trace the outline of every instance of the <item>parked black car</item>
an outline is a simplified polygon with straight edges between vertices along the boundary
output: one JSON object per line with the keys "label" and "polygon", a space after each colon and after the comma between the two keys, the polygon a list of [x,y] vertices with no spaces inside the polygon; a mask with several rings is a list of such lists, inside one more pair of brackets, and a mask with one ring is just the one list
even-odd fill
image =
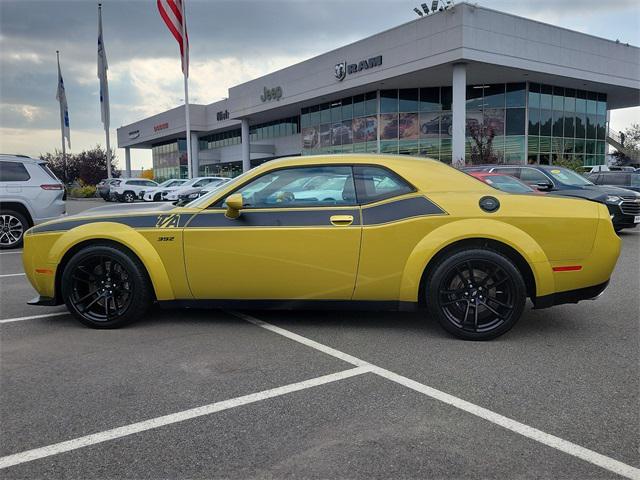
{"label": "parked black car", "polygon": [[640,222],[640,194],[628,189],[612,186],[596,185],[584,177],[566,168],[550,165],[481,165],[464,168],[465,171],[480,171],[504,173],[515,177],[527,184],[543,191],[558,195],[581,198],[605,204],[609,210],[615,230],[619,231],[625,228],[635,228]]}
{"label": "parked black car", "polygon": [[614,186],[640,192],[640,172],[634,171],[635,172],[625,171],[611,171],[609,172],[597,172],[586,175],[586,178],[597,185]]}

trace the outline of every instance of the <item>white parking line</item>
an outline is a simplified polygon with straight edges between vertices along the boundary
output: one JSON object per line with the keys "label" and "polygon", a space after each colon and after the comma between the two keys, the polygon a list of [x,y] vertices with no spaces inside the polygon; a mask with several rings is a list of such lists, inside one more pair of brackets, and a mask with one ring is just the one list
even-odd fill
{"label": "white parking line", "polygon": [[366,366],[355,368],[255,393],[163,416],[92,434],[66,441],[6,456],[0,458],[0,469],[9,467],[69,451],[149,430],[222,411],[298,391],[338,381],[366,373],[370,371]]}
{"label": "white parking line", "polygon": [[20,254],[24,253],[21,251],[23,250],[18,250],[18,251],[0,252],[0,255]]}
{"label": "white parking line", "polygon": [[0,275],[0,278],[10,277],[23,276],[26,274],[24,273],[15,273],[11,274],[4,274]]}
{"label": "white parking line", "polygon": [[69,314],[68,310],[63,312],[60,312],[30,316],[12,318],[8,319],[0,319],[0,324],[17,322],[35,319],[51,317],[65,315]]}
{"label": "white parking line", "polygon": [[631,466],[617,460],[558,437],[529,426],[492,411],[385,369],[282,328],[268,323],[246,314],[235,312],[228,312],[260,327],[335,357],[359,367],[369,367],[373,373],[418,392],[476,416],[538,442],[578,458],[625,477],[635,480],[640,480],[640,469]]}

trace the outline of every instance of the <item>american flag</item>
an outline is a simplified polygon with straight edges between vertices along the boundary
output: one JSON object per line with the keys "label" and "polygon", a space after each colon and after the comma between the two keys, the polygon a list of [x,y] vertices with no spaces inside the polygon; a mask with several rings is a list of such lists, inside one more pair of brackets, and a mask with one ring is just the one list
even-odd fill
{"label": "american flag", "polygon": [[160,15],[178,43],[180,48],[182,64],[182,70],[185,76],[188,77],[189,61],[189,44],[186,25],[186,19],[184,13],[184,0],[157,0],[157,5]]}

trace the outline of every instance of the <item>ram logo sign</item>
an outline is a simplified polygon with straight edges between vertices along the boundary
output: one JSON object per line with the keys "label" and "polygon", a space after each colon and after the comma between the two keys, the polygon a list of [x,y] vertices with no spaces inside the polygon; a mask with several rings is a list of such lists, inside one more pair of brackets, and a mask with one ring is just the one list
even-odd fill
{"label": "ram logo sign", "polygon": [[357,63],[346,64],[348,62],[341,62],[336,64],[334,72],[335,77],[340,81],[344,80],[347,76],[368,69],[377,67],[382,65],[382,55],[378,55],[380,56],[373,57],[366,60],[362,60]]}

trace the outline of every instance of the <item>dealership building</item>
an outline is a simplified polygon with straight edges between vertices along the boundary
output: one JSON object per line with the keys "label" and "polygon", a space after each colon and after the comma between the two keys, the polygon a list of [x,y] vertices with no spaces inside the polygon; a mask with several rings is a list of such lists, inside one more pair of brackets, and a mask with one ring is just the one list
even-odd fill
{"label": "dealership building", "polygon": [[[610,137],[608,127],[610,110],[640,106],[640,48],[466,3],[461,3],[229,89],[228,98],[208,105],[190,104],[192,169],[200,175],[234,176],[265,161],[283,156],[370,152],[423,156],[458,165],[475,163],[552,164],[560,159],[577,159],[585,165],[603,164]],[[184,105],[118,128],[118,146],[126,151],[126,170],[130,171],[130,148],[152,149],[154,174],[159,180],[188,176]]]}

